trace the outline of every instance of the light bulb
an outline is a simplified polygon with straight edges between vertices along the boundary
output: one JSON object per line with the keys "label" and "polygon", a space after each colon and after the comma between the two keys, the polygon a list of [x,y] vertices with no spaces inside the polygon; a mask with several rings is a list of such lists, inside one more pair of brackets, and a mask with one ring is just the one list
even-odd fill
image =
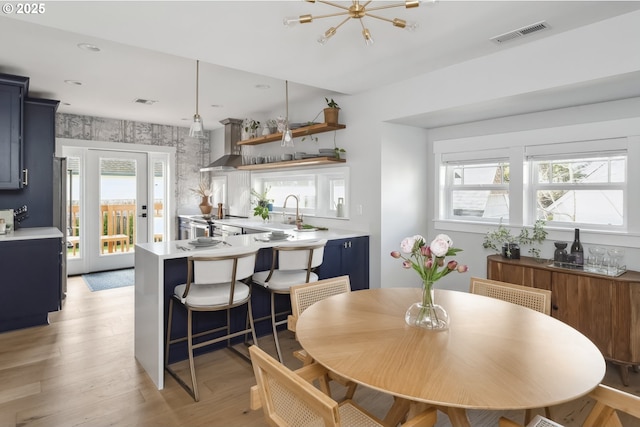
{"label": "light bulb", "polygon": [[288,128],[287,128],[283,136],[283,140],[285,144],[286,147],[292,147],[294,146],[293,142],[293,138],[291,130]]}
{"label": "light bulb", "polygon": [[406,23],[404,29],[409,32],[413,32],[416,31],[419,26],[419,25],[417,22],[413,21],[406,21]]}
{"label": "light bulb", "polygon": [[362,34],[365,40],[365,44],[368,46],[370,46],[374,44],[374,41],[368,29],[364,28],[366,29],[363,29]]}
{"label": "light bulb", "polygon": [[337,29],[335,27],[331,27],[323,34],[317,40],[320,44],[325,45],[330,38],[334,35],[335,35]]}
{"label": "light bulb", "polygon": [[283,24],[287,27],[289,28],[293,27],[299,22],[299,18],[298,17],[290,16],[289,17],[285,17],[283,20]]}

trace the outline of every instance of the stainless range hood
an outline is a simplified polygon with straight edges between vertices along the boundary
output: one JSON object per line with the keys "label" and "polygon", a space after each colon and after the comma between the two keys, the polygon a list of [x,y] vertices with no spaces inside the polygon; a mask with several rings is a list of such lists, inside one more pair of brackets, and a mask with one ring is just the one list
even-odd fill
{"label": "stainless range hood", "polygon": [[228,118],[220,121],[225,127],[224,150],[224,155],[206,166],[200,169],[201,172],[212,171],[218,171],[235,170],[237,167],[242,165],[242,158],[240,154],[240,147],[236,144],[240,140],[241,132],[241,128],[242,120],[238,119]]}

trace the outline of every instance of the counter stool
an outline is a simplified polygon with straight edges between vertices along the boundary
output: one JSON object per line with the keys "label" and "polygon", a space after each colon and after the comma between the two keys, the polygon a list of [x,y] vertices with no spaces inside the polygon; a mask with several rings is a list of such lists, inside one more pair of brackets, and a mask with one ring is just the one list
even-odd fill
{"label": "counter stool", "polygon": [[272,248],[272,264],[270,270],[257,272],[253,274],[253,282],[265,288],[270,294],[270,316],[259,318],[256,322],[271,319],[275,344],[279,362],[283,362],[277,331],[278,326],[287,323],[287,316],[291,311],[276,313],[275,304],[275,294],[289,295],[291,286],[318,281],[318,277],[314,270],[323,263],[324,249],[328,240],[324,240],[295,242],[281,244]]}
{"label": "counter stool", "polygon": [[[255,267],[257,249],[242,249],[225,255],[206,257],[193,256],[188,258],[188,270],[186,283],[175,287],[169,305],[165,358],[165,369],[191,394],[195,401],[199,401],[199,397],[194,364],[194,350],[226,340],[228,348],[232,349],[230,339],[251,332],[253,340],[257,343],[251,306],[251,288],[250,279]],[[169,366],[169,351],[171,344],[188,341],[188,354],[192,388]],[[193,332],[193,320],[194,312],[212,312],[226,310],[226,325],[199,332]],[[187,312],[187,337],[171,338],[174,303],[185,308]],[[247,321],[246,328],[232,333],[230,309],[247,304]],[[205,336],[214,336],[213,338],[201,340]]]}

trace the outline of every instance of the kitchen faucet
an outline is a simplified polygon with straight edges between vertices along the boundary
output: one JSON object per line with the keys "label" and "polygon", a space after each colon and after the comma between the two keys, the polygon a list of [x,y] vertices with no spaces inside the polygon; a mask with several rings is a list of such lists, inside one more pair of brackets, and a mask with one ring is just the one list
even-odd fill
{"label": "kitchen faucet", "polygon": [[284,216],[287,203],[287,200],[291,197],[295,198],[296,204],[296,209],[295,220],[296,228],[299,229],[301,228],[302,220],[301,216],[299,214],[299,198],[293,194],[289,194],[285,199],[283,206],[283,216]]}

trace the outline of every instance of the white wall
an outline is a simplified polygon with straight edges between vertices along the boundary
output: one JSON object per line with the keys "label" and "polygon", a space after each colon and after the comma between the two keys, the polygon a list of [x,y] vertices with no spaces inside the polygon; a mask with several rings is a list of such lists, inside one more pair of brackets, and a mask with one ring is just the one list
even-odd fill
{"label": "white wall", "polygon": [[[369,231],[371,236],[371,287],[399,286],[414,280],[388,255],[405,235],[422,234],[429,240],[434,234],[432,206],[436,196],[432,180],[433,169],[430,140],[460,137],[610,120],[630,116],[624,103],[604,106],[586,106],[555,112],[525,115],[434,130],[427,135],[423,130],[388,124],[392,120],[458,107],[519,97],[528,93],[558,89],[564,86],[640,71],[640,58],[637,41],[640,37],[640,12],[635,12],[512,48],[505,48],[491,55],[458,64],[408,80],[352,96],[333,96],[342,108],[340,121],[347,125],[347,129],[336,133],[337,145],[347,149],[351,180],[350,220],[337,222],[330,226]],[[468,289],[468,280],[471,274],[484,275],[487,252],[481,248],[481,235],[461,231],[449,232],[456,246],[465,249],[458,258],[471,266],[472,272],[463,275],[451,274],[440,281],[439,286],[462,290]],[[310,121],[322,105],[322,100],[310,100],[303,105],[290,105],[290,118],[292,122]],[[398,202],[419,190],[414,179],[424,179],[424,194],[411,202],[416,204],[404,210]],[[302,147],[333,147],[333,133],[320,134],[318,143],[295,143]],[[400,179],[396,176],[403,164],[407,170],[418,167],[417,175]],[[408,180],[410,187],[401,186],[399,182]],[[631,114],[635,117],[640,116],[635,110]]]}
{"label": "white wall", "polygon": [[427,190],[433,184],[429,178],[427,131],[419,128],[389,124],[383,124],[381,128],[382,139],[381,154],[381,203],[380,252],[371,254],[372,265],[380,265],[381,269],[380,283],[387,287],[405,287],[411,284],[417,286],[421,285],[421,280],[413,270],[402,269],[401,260],[390,257],[390,251],[400,250],[400,243],[404,238],[418,234],[430,241],[429,227],[430,207]]}

